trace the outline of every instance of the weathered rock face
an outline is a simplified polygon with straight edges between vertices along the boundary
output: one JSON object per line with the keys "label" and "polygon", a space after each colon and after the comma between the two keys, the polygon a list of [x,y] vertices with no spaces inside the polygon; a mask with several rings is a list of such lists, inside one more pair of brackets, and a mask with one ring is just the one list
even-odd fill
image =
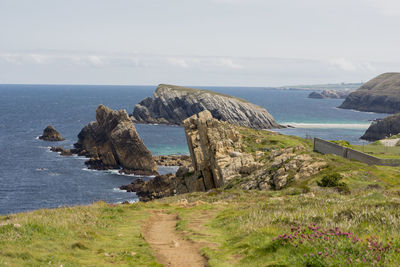
{"label": "weathered rock face", "polygon": [[135,191],[141,200],[145,201],[157,198],[190,192],[201,191],[207,191],[213,188],[221,187],[235,177],[248,170],[254,170],[259,166],[255,161],[252,155],[241,152],[241,136],[237,131],[235,126],[214,119],[209,111],[204,111],[189,118],[184,121],[184,126],[191,157],[192,166],[184,166],[180,167],[175,175],[166,175],[158,176],[149,181],[135,181],[130,185],[120,187],[129,191]]}
{"label": "weathered rock face", "polygon": [[89,166],[95,169],[117,169],[122,167],[124,172],[146,175],[151,175],[158,174],[156,165],[149,150],[145,146],[137,133],[134,125],[125,110],[118,111],[112,110],[101,104],[96,111],[96,121],[90,123],[84,127],[78,135],[78,141],[75,145],[74,153],[91,157],[88,163]]}
{"label": "weathered rock face", "polygon": [[309,94],[308,98],[319,99],[324,99],[328,98],[333,99],[343,99],[347,97],[351,92],[352,91],[345,90],[347,91],[329,90],[324,90],[321,92],[313,92]]}
{"label": "weathered rock face", "polygon": [[47,141],[63,141],[65,140],[61,135],[54,127],[50,125],[45,128],[43,132],[43,135],[38,138]]}
{"label": "weathered rock face", "polygon": [[202,177],[205,190],[221,187],[227,182],[239,174],[240,169],[245,166],[255,165],[256,164],[252,155],[241,152],[242,137],[233,126],[214,119],[209,111],[204,111],[184,120],[184,125],[187,141],[196,177]]}
{"label": "weathered rock face", "polygon": [[299,146],[301,147],[295,147],[283,149],[278,149],[270,152],[268,159],[269,165],[265,166],[248,176],[246,180],[240,185],[244,189],[256,189],[265,190],[270,189],[279,190],[287,186],[292,181],[299,181],[310,177],[318,173],[327,166],[326,162],[314,158],[308,154],[304,154],[306,148]]}
{"label": "weathered rock face", "polygon": [[366,83],[356,91],[349,95],[339,108],[348,109],[353,109],[361,111],[384,113],[395,113],[400,112],[400,73],[386,73],[381,75],[380,75]]}
{"label": "weathered rock face", "polygon": [[251,128],[259,129],[278,128],[283,127],[275,122],[273,117],[265,109],[238,98],[221,94],[206,90],[201,90],[169,85],[160,84],[154,94],[154,98],[148,97],[135,106],[132,116],[133,120],[138,123],[153,123],[162,124],[183,125],[183,120],[204,110],[209,110],[214,118],[234,124]]}
{"label": "weathered rock face", "polygon": [[400,133],[400,113],[398,113],[383,119],[377,121],[372,123],[365,133],[361,138],[362,139],[370,141],[374,141],[386,138]]}

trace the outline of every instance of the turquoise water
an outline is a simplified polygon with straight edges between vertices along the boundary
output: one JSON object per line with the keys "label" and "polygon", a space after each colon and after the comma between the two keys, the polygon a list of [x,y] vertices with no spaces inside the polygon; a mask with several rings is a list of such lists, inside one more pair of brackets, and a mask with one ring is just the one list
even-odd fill
{"label": "turquoise water", "polygon": [[[18,212],[42,208],[49,208],[69,205],[86,204],[101,200],[109,202],[136,201],[135,193],[128,193],[117,189],[120,185],[129,183],[137,177],[121,175],[114,171],[90,171],[85,168],[83,157],[63,157],[48,150],[50,146],[61,145],[67,148],[72,146],[77,139],[77,133],[89,122],[95,120],[95,110],[99,104],[104,104],[114,109],[125,109],[132,113],[135,104],[144,98],[153,94],[156,86],[107,86],[33,85],[0,85],[0,214]],[[310,135],[330,139],[345,139],[359,143],[358,137],[362,135],[370,120],[386,116],[382,114],[366,113],[335,109],[342,100],[316,100],[307,98],[309,91],[274,90],[259,88],[228,88],[218,87],[215,91],[241,97],[266,108],[281,123],[298,124],[299,128],[278,130],[285,133],[302,136]],[[188,154],[183,127],[159,125],[135,125],[146,146],[155,154]],[[54,125],[66,139],[66,141],[53,143],[36,139],[47,125]],[[161,173],[171,172],[170,168],[160,168]]]}

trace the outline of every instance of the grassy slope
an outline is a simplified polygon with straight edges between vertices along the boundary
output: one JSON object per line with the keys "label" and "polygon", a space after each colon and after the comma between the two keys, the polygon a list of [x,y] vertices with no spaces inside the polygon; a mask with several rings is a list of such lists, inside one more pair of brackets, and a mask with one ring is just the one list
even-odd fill
{"label": "grassy slope", "polygon": [[[400,216],[398,212],[400,205],[400,168],[369,166],[330,155],[320,155],[312,152],[310,142],[300,138],[273,134],[266,131],[258,131],[241,128],[241,132],[247,136],[243,147],[246,151],[269,150],[274,148],[303,145],[313,155],[319,157],[328,162],[329,167],[319,174],[304,181],[296,182],[289,187],[279,191],[245,191],[238,189],[215,190],[205,193],[194,193],[167,198],[152,202],[112,206],[100,202],[89,206],[37,211],[0,217],[0,266],[61,266],[105,266],[113,264],[120,266],[157,266],[150,248],[141,236],[141,228],[148,217],[149,211],[155,209],[179,214],[180,220],[176,228],[182,231],[191,239],[204,243],[203,253],[208,257],[210,266],[309,266],[344,265],[348,262],[354,266],[364,266],[363,259],[380,263],[384,260],[387,266],[396,266],[400,260],[399,253],[395,250],[400,248]],[[290,230],[296,227],[309,229],[314,224],[325,229],[338,227],[338,231],[355,233],[361,241],[353,242],[352,237],[338,236],[329,237],[329,242],[315,237],[302,243],[288,243],[286,239],[274,239],[280,235],[293,234]],[[340,172],[351,189],[351,194],[341,194],[334,189],[320,188],[315,183],[324,175],[333,172]],[[377,243],[368,243],[365,238],[377,237]],[[385,246],[394,237],[390,247]]]}

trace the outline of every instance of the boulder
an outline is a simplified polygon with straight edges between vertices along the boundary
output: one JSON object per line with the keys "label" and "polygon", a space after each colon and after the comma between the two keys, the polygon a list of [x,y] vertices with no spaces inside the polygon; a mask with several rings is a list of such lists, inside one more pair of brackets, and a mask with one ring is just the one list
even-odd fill
{"label": "boulder", "polygon": [[39,136],[39,140],[40,139],[47,141],[63,141],[65,140],[61,135],[52,125],[48,126],[44,129],[43,134],[42,136]]}
{"label": "boulder", "polygon": [[117,111],[113,110],[101,104],[96,111],[96,121],[90,123],[84,127],[78,135],[78,140],[73,151],[79,155],[84,155],[92,158],[86,163],[90,168],[97,169],[116,169],[123,168],[126,172],[133,173],[139,173],[143,175],[158,175],[157,168],[150,151],[145,146],[139,136],[134,125],[125,110]]}

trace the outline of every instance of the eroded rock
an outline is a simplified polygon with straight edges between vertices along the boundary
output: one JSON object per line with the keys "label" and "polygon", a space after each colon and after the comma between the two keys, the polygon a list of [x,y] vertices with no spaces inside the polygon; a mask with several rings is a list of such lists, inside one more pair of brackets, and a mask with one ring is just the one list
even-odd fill
{"label": "eroded rock", "polygon": [[112,110],[101,104],[96,111],[96,121],[90,123],[84,127],[78,135],[78,142],[76,143],[74,152],[80,155],[91,157],[86,163],[90,168],[103,170],[106,169],[116,169],[123,168],[124,172],[146,175],[158,175],[157,167],[150,152],[145,146],[139,136],[134,125],[125,110],[118,111]]}
{"label": "eroded rock", "polygon": [[65,140],[61,135],[52,125],[48,126],[44,129],[43,134],[42,136],[39,136],[39,140],[40,139],[47,141],[63,141]]}

